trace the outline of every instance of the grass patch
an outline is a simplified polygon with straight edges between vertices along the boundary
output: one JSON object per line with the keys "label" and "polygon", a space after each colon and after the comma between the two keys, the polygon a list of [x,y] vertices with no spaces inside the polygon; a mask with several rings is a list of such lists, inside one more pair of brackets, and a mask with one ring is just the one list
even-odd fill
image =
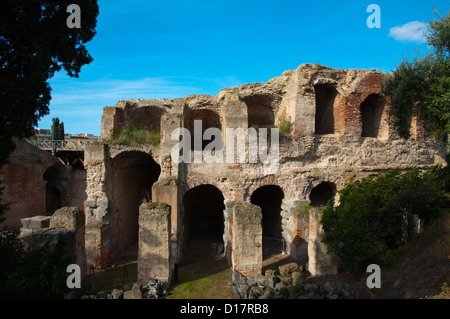
{"label": "grass patch", "polygon": [[285,134],[291,134],[292,128],[292,124],[289,120],[283,119],[279,122],[278,126],[280,133]]}
{"label": "grass patch", "polygon": [[230,284],[230,271],[228,267],[223,268],[223,264],[212,261],[204,261],[199,262],[180,267],[178,284],[175,284],[171,287],[169,296],[165,297],[168,299],[234,299],[234,295]]}
{"label": "grass patch", "polygon": [[149,130],[143,127],[131,129],[124,127],[117,132],[115,132],[110,142],[113,144],[132,146],[142,145],[149,144],[157,147],[160,143],[160,132],[153,130]]}

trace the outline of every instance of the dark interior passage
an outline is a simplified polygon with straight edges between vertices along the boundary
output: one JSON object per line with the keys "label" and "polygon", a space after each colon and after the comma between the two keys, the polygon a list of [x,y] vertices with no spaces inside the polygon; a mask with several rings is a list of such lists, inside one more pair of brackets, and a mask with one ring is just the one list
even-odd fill
{"label": "dark interior passage", "polygon": [[137,253],[138,225],[139,207],[141,203],[151,200],[151,188],[154,182],[158,180],[161,170],[160,166],[155,162],[151,156],[145,153],[137,151],[124,152],[113,159],[114,167],[114,196],[116,204],[115,216],[118,230],[117,239],[117,254],[133,245],[133,255]]}
{"label": "dark interior passage", "polygon": [[50,186],[48,183],[46,186],[46,215],[51,216],[57,210],[62,207],[61,196],[61,195],[59,191],[55,186]]}
{"label": "dark interior passage", "polygon": [[224,221],[224,217],[223,212],[225,208],[224,203],[224,198],[220,190],[211,185],[200,185],[186,192],[183,198],[184,216],[184,232],[186,243],[187,245],[196,240],[207,241],[213,243],[223,243]]}
{"label": "dark interior passage", "polygon": [[364,101],[361,105],[361,110],[362,132],[362,137],[370,137],[377,138],[380,132],[382,117],[384,110],[384,104],[383,100],[381,96],[377,94],[371,94]]}
{"label": "dark interior passage", "polygon": [[281,215],[281,208],[282,200],[284,196],[283,192],[279,186],[273,185],[269,185],[258,188],[252,195],[250,201],[252,204],[260,206],[262,210],[262,231],[264,237],[282,238]]}
{"label": "dark interior passage", "polygon": [[311,190],[310,196],[311,206],[317,207],[326,206],[329,200],[333,198],[335,196],[336,192],[336,187],[334,183],[328,182],[323,182],[318,185]]}
{"label": "dark interior passage", "polygon": [[334,108],[334,103],[337,95],[337,91],[332,85],[328,84],[320,84],[314,86],[315,92],[316,103],[315,126],[315,133],[323,135],[326,134],[334,134],[335,127]]}

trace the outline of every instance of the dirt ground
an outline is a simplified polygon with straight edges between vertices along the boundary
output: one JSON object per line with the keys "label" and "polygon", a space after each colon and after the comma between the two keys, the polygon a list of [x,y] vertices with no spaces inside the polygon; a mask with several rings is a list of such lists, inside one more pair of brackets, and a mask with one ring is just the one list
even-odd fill
{"label": "dirt ground", "polygon": [[[369,274],[358,276],[343,272],[336,275],[310,278],[311,281],[320,285],[328,281],[335,282],[339,280],[347,283],[347,289],[355,299],[419,299],[439,295],[444,283],[450,283],[450,216],[432,226],[413,240],[396,256],[392,267],[382,269],[381,280],[381,289],[367,289],[366,280]],[[230,269],[225,258],[218,255],[213,252],[209,243],[198,241],[187,247],[184,253],[182,262],[179,266],[178,281],[172,285],[168,299],[235,299],[230,283]],[[107,290],[121,284],[136,282],[136,261],[123,264],[97,277],[94,281],[98,289]],[[280,265],[294,261],[289,255],[264,251],[263,272],[267,269],[275,269]],[[447,293],[446,298],[450,298]]]}

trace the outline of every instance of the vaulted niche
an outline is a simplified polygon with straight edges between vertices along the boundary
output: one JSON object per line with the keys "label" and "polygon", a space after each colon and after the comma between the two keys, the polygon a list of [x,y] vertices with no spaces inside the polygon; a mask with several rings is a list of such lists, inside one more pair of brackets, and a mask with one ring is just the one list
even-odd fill
{"label": "vaulted niche", "polygon": [[127,253],[129,258],[134,260],[137,256],[138,222],[139,207],[143,202],[151,200],[151,188],[154,182],[158,180],[161,170],[160,166],[155,162],[151,156],[143,152],[137,151],[128,151],[120,154],[113,159],[114,171],[114,197],[116,205],[116,209],[113,213],[117,224],[117,253],[122,255]]}
{"label": "vaulted niche", "polygon": [[333,198],[336,194],[336,187],[334,183],[328,182],[323,182],[318,185],[312,189],[311,193],[309,198],[311,202],[311,206],[318,207],[326,206],[329,200]]}
{"label": "vaulted niche", "polygon": [[[203,139],[204,134],[207,129],[212,128],[222,129],[221,125],[220,116],[213,111],[205,109],[191,110],[184,120],[184,127],[188,129],[191,135],[191,150],[204,150],[205,146],[212,142],[216,138],[213,136],[211,140]],[[194,125],[196,120],[201,120],[201,136],[199,137],[202,141],[201,146],[197,147],[194,142],[195,136],[194,132],[195,127]],[[221,144],[220,150],[223,146],[223,143],[219,143]]]}
{"label": "vaulted niche", "polygon": [[315,134],[323,135],[335,133],[335,126],[334,105],[336,97],[338,93],[335,87],[330,84],[319,84],[314,86],[315,92],[316,105],[315,124]]}
{"label": "vaulted niche", "polygon": [[275,123],[274,111],[272,106],[273,98],[267,96],[261,95],[257,95],[243,98],[243,100],[247,106],[248,116],[248,127],[263,128],[273,128]]}
{"label": "vaulted niche", "polygon": [[129,129],[140,128],[144,128],[150,131],[160,132],[160,126],[161,118],[165,111],[157,106],[144,106],[129,110],[128,121],[127,120]]}
{"label": "vaulted niche", "polygon": [[387,137],[388,132],[387,129],[387,125],[383,125],[383,116],[385,105],[382,97],[378,94],[370,94],[361,104],[361,108],[362,136],[363,137],[383,138]]}

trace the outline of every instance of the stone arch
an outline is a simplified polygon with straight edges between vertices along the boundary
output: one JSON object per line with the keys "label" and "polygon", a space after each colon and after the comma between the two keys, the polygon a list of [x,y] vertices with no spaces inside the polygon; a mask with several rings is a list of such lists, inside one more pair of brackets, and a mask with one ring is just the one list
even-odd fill
{"label": "stone arch", "polygon": [[372,93],[366,97],[364,101],[360,104],[361,122],[361,137],[368,137],[384,139],[388,137],[388,127],[386,123],[385,116],[385,104],[384,100],[380,94],[376,93]]}
{"label": "stone arch", "polygon": [[311,206],[316,207],[326,206],[329,200],[335,197],[336,195],[336,184],[328,181],[323,181],[313,188],[310,193],[309,198],[311,203],[310,204]]}
{"label": "stone arch", "polygon": [[209,184],[203,184],[194,187],[186,191],[182,198],[183,212],[184,216],[183,220],[184,228],[184,242],[188,245],[199,240],[206,242],[213,243],[223,242],[224,224],[224,217],[223,212],[225,208],[223,193],[216,186]]}
{"label": "stone arch", "polygon": [[46,186],[46,209],[45,214],[49,216],[53,214],[56,210],[62,207],[65,201],[65,196],[67,189],[68,173],[65,166],[60,163],[55,163],[46,169],[43,175],[43,180],[47,181]]}
{"label": "stone arch", "polygon": [[[214,111],[207,109],[193,109],[185,116],[183,124],[184,128],[188,129],[191,135],[191,150],[195,150],[196,146],[194,142],[194,121],[198,120],[202,120],[202,141],[201,150],[205,149],[205,146],[212,142],[211,140],[203,140],[203,136],[205,131],[209,128],[213,128],[222,129],[220,116]],[[223,147],[223,143],[221,143],[221,148]]]}
{"label": "stone arch", "polygon": [[327,83],[322,83],[320,84],[315,84],[314,86],[316,106],[315,119],[315,134],[323,135],[330,134],[334,134],[336,127],[336,118],[335,101],[338,96],[338,92],[336,88],[333,84]]}
{"label": "stone arch", "polygon": [[158,179],[161,172],[161,168],[149,154],[141,151],[130,150],[121,152],[112,159],[113,167],[113,196],[115,204],[115,208],[113,212],[112,221],[116,226],[116,234],[111,234],[116,238],[117,242],[116,253],[134,259],[137,257],[138,222],[139,210],[139,206],[144,202],[151,201],[151,187]]}

